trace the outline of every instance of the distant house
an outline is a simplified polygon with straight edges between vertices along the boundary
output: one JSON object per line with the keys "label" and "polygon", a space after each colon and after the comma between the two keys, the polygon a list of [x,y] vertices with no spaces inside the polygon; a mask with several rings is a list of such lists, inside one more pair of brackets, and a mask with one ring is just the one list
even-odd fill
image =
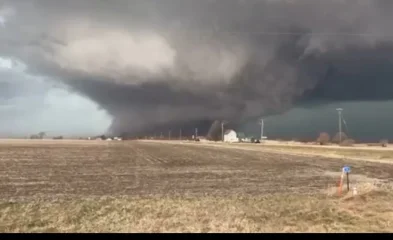
{"label": "distant house", "polygon": [[239,139],[236,132],[235,131],[230,129],[231,130],[226,130],[224,134],[224,142],[239,142]]}

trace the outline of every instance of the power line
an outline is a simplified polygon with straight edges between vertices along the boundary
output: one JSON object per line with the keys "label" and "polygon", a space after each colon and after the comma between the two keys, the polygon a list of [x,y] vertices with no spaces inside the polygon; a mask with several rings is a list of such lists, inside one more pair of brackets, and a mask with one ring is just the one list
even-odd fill
{"label": "power line", "polygon": [[260,141],[262,141],[264,137],[264,119],[262,118],[259,119],[259,124],[261,125],[260,134]]}
{"label": "power line", "polygon": [[366,33],[358,32],[359,33],[353,32],[355,33],[347,32],[288,32],[282,31],[284,32],[276,31],[243,31],[211,30],[176,30],[172,32],[183,33],[192,33],[215,34],[221,34],[219,33],[226,34],[238,34],[261,35],[296,35],[329,36],[351,36],[374,37],[393,37],[393,33],[391,34]]}
{"label": "power line", "polygon": [[338,113],[338,117],[339,133],[339,141],[341,144],[342,140],[342,129],[341,124],[342,126],[342,113],[343,109],[342,108],[338,108],[336,109]]}
{"label": "power line", "polygon": [[347,135],[351,135],[349,134],[349,130],[347,124],[347,123],[343,115],[343,113],[341,117],[342,117],[342,120],[346,129]]}
{"label": "power line", "polygon": [[228,121],[221,121],[221,132],[222,142],[224,142],[224,125],[228,123]]}

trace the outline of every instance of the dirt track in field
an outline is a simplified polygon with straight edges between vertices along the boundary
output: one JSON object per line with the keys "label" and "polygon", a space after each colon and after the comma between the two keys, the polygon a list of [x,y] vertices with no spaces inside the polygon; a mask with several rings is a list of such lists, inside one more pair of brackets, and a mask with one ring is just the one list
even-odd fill
{"label": "dirt track in field", "polygon": [[258,151],[253,151],[206,146],[195,144],[169,144],[137,141],[89,143],[81,141],[80,144],[63,142],[45,144],[27,141],[16,144],[0,142],[0,198],[4,200],[34,197],[50,198],[57,197],[72,198],[76,196],[86,197],[103,196],[203,196],[228,196],[248,194],[256,196],[285,193],[316,194],[328,188],[336,185],[342,166],[347,163],[352,166],[353,173],[351,177],[353,182],[393,182],[393,165],[378,163],[316,157],[295,156]]}

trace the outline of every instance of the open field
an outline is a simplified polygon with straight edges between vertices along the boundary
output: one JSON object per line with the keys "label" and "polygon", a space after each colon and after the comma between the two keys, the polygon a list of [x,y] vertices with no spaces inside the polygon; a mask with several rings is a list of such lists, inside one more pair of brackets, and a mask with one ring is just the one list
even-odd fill
{"label": "open field", "polygon": [[335,158],[348,158],[379,161],[380,162],[393,163],[393,149],[389,147],[390,148],[374,147],[363,146],[361,147],[357,146],[351,147],[329,146],[318,146],[296,145],[264,145],[265,149],[268,149],[276,151],[289,152],[294,153],[324,156]]}
{"label": "open field", "polygon": [[[347,232],[351,231],[372,232],[379,231],[392,232],[393,207],[392,200],[393,164],[368,161],[345,160],[338,158],[332,158],[289,155],[266,151],[260,146],[258,151],[252,149],[193,143],[167,143],[143,141],[110,142],[88,141],[2,141],[0,143],[0,232],[162,232]],[[352,165],[351,183],[357,186],[360,195],[354,197],[348,194],[340,198],[335,195],[341,167],[345,164]]]}
{"label": "open field", "polygon": [[384,148],[380,146],[368,146],[364,144],[356,144],[353,146],[347,146],[349,147],[333,145],[324,146],[304,144],[293,144],[290,142],[286,143],[278,144],[264,144],[265,150],[272,150],[276,151],[281,152],[304,154],[329,157],[336,158],[349,158],[361,160],[361,159],[365,160],[376,161],[387,163],[393,163],[393,149],[392,145]]}
{"label": "open field", "polygon": [[[234,143],[210,142],[203,142],[198,144],[202,145],[217,146],[221,147],[257,151],[262,151],[260,150],[281,154],[285,154],[305,156],[319,156],[333,158],[342,158],[356,160],[362,160],[393,164],[393,146],[389,145],[388,147],[368,146],[364,144],[355,144],[357,145],[347,147],[335,145],[328,145],[324,146],[294,142],[265,141],[261,144],[243,143]],[[165,143],[179,144],[174,141],[171,142],[167,141]]]}

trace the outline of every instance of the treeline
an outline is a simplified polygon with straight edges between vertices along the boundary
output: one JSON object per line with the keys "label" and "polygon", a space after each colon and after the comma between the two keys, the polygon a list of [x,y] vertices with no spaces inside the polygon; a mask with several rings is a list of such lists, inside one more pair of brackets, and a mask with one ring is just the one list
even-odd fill
{"label": "treeline", "polygon": [[[316,141],[321,145],[328,145],[332,143],[338,144],[341,146],[352,146],[356,143],[354,139],[350,138],[343,132],[341,132],[341,136],[340,138],[340,133],[336,133],[331,139],[331,137],[328,133],[324,132],[320,133]],[[370,146],[378,146],[387,147],[387,146],[389,142],[387,139],[383,139],[378,142],[380,143],[375,143],[367,144]]]}

